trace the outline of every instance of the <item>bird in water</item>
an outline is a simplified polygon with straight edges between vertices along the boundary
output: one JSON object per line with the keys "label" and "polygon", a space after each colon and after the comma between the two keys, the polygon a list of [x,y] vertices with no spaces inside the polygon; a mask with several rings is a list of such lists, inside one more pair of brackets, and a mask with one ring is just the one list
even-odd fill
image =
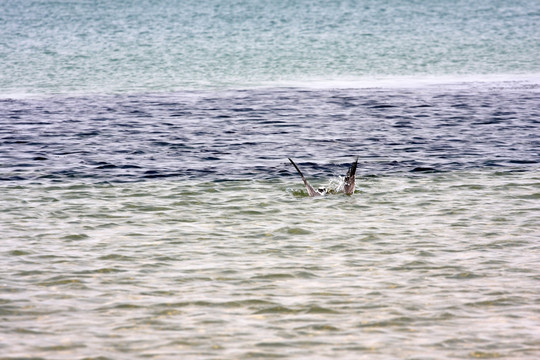
{"label": "bird in water", "polygon": [[[351,165],[344,179],[343,191],[347,195],[353,195],[355,188],[355,177],[357,166],[358,160],[357,156],[355,160]],[[306,179],[303,174],[298,167],[291,158],[287,158],[295,168],[301,177],[307,189],[309,196],[312,197],[323,196],[330,192],[330,190],[326,188],[322,188],[314,189],[311,185]]]}

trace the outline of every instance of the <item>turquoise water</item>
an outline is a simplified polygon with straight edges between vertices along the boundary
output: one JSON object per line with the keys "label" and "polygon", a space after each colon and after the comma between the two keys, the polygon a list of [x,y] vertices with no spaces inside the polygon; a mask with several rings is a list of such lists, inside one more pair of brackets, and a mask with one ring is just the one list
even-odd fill
{"label": "turquoise water", "polygon": [[271,86],[301,82],[353,81],[358,84],[389,76],[435,77],[504,74],[540,74],[540,4],[536,1],[345,1],[145,1],[22,1],[1,2],[0,7],[0,88],[4,93],[39,93],[76,92],[89,93],[167,91],[214,87]]}
{"label": "turquoise water", "polygon": [[[297,359],[538,359],[540,355],[540,60],[540,2],[536,1],[91,1],[20,1],[0,1],[0,359]],[[339,188],[351,163],[358,156],[356,193],[311,198],[287,158],[293,158],[313,185]]]}

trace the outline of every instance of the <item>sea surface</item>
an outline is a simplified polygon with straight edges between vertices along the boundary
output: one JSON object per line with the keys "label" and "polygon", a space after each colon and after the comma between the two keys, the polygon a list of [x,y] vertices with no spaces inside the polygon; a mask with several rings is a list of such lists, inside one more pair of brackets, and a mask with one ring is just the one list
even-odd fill
{"label": "sea surface", "polygon": [[[0,1],[0,359],[95,360],[132,359],[539,359],[540,353],[540,3],[536,1],[270,1],[99,1]],[[287,157],[294,160],[312,185],[339,190],[350,165],[358,157],[356,193],[311,198]]]}

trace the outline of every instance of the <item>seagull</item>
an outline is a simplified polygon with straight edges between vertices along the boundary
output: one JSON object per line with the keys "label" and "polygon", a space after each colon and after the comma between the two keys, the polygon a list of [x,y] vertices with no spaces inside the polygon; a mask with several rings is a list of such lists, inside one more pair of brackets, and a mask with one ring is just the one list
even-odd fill
{"label": "seagull", "polygon": [[[355,188],[355,177],[357,166],[358,160],[357,156],[355,160],[351,165],[345,177],[344,182],[344,193],[347,195],[353,195]],[[328,189],[324,188],[314,189],[311,185],[306,179],[303,174],[298,167],[291,158],[287,158],[295,168],[301,177],[307,189],[308,193],[310,197],[314,197],[326,195],[328,193]]]}

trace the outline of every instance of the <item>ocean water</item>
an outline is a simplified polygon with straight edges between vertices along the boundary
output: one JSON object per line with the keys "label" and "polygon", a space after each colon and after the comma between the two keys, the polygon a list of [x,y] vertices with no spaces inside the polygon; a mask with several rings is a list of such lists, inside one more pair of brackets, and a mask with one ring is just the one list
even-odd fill
{"label": "ocean water", "polygon": [[[540,355],[540,3],[533,1],[142,1],[21,1],[0,2],[0,359],[330,359],[538,359]],[[339,188],[352,161],[359,157],[355,194],[310,198],[288,157],[293,158],[313,185]]]}
{"label": "ocean water", "polygon": [[429,1],[366,0],[362,1],[258,0],[132,0],[128,1],[86,0],[59,1],[45,0],[3,1],[0,5],[0,89],[9,94],[80,93],[171,91],[198,88],[229,88],[284,85],[309,82],[350,81],[361,84],[381,77],[393,79],[397,76],[420,77],[526,74],[540,74],[540,4],[533,0]]}

